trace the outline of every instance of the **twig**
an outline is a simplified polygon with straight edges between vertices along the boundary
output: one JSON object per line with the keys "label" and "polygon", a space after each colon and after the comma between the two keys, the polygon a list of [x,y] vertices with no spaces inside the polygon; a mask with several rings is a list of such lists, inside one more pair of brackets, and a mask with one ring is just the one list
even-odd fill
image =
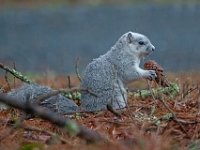
{"label": "twig", "polygon": [[62,117],[55,113],[45,108],[29,102],[29,100],[25,103],[19,100],[14,99],[9,97],[4,94],[0,94],[0,101],[8,105],[19,109],[31,114],[34,114],[41,118],[49,121],[53,123],[62,128],[71,135],[74,135],[84,139],[87,141],[94,142],[105,141],[105,138],[100,135],[100,134],[78,124],[66,118]]}
{"label": "twig", "polygon": [[1,63],[0,64],[0,68],[1,68],[10,73],[17,78],[24,82],[28,83],[29,84],[33,82],[26,77],[26,76],[19,72],[14,69],[12,69],[5,65]]}
{"label": "twig", "polygon": [[8,80],[8,71],[5,71],[5,76],[4,77],[7,85],[9,89],[10,91],[11,89],[11,88],[10,84]]}
{"label": "twig", "polygon": [[[23,114],[21,117],[20,115],[20,118],[14,122],[14,125],[2,135],[1,134],[0,141],[1,142],[2,141],[8,136],[14,133],[15,129],[21,126],[22,123],[24,119],[24,118]],[[8,122],[7,120],[7,122],[6,125]]]}
{"label": "twig", "polygon": [[2,142],[5,138],[14,133],[15,129],[16,128],[11,127],[13,128],[11,128],[7,130],[5,131],[7,132],[1,133],[0,138],[0,142]]}
{"label": "twig", "polygon": [[[176,115],[168,106],[162,99],[162,98],[157,99],[161,102],[162,102],[163,106],[172,114],[172,119],[179,124],[179,125],[184,132],[189,138],[190,136],[189,135],[182,124],[180,124],[182,123],[178,121],[180,120],[178,120]],[[156,100],[154,96],[153,90],[152,89],[148,81],[147,81],[149,89],[150,89],[152,96],[153,99]]]}
{"label": "twig", "polygon": [[113,124],[120,125],[127,126],[131,124],[133,124],[133,122],[131,121],[124,121],[126,122],[122,121],[121,122],[117,120],[111,121],[113,120],[98,120],[96,121],[102,123],[103,122]]}
{"label": "twig", "polygon": [[71,89],[71,80],[70,75],[67,76],[68,82],[68,88]]}
{"label": "twig", "polygon": [[183,124],[199,124],[200,122],[200,121],[188,121],[181,119],[177,119],[177,121]]}
{"label": "twig", "polygon": [[[22,129],[33,131],[42,132],[47,134],[51,136],[53,136],[57,134],[48,130],[33,126],[23,124],[22,122],[24,118],[20,118],[20,124],[18,120],[17,123],[15,122],[14,126],[11,126],[13,127],[2,136],[1,135],[0,140],[1,142],[4,138],[13,133],[16,128],[17,127],[24,128]],[[70,145],[72,145],[64,138],[59,136],[59,138],[61,141],[61,142],[65,144],[66,143]],[[3,123],[7,124],[9,122],[13,122],[13,120],[8,120]],[[13,125],[13,124],[14,123],[10,124]]]}
{"label": "twig", "polygon": [[76,66],[75,64],[76,74],[80,82],[82,81],[81,77],[79,73],[78,67],[79,63],[79,56],[76,60]]}
{"label": "twig", "polygon": [[193,88],[189,88],[184,94],[183,92],[183,98],[184,98],[189,94],[196,90],[197,88],[198,90],[198,86],[197,86]]}
{"label": "twig", "polygon": [[53,96],[55,96],[61,93],[65,93],[79,91],[84,91],[88,92],[93,95],[96,96],[98,96],[96,94],[91,91],[87,89],[83,89],[75,87],[74,88],[68,89],[62,89],[53,91],[50,93],[40,96],[35,100],[40,103],[41,102]]}
{"label": "twig", "polygon": [[168,106],[162,99],[159,99],[162,103],[165,108],[171,113],[173,117],[172,118],[174,121],[178,123],[181,128],[188,137],[191,137],[189,135],[182,124],[181,120],[180,122],[176,115]]}
{"label": "twig", "polygon": [[37,103],[39,104],[45,100],[49,98],[57,95],[60,94],[60,91],[52,91],[51,93],[45,94],[41,96],[39,96],[36,100]]}
{"label": "twig", "polygon": [[[158,95],[160,94],[164,94],[168,95],[172,98],[176,96],[179,92],[180,90],[179,86],[175,83],[171,83],[168,87],[162,87],[154,88],[154,89],[152,88],[147,90],[143,89],[144,90],[139,90],[139,93],[138,91],[133,93],[133,96],[136,97],[146,98],[147,97],[152,96],[152,93],[154,93],[154,97],[160,96]],[[149,82],[148,85],[150,87],[151,87]]]}
{"label": "twig", "polygon": [[[56,134],[56,133],[49,131],[48,130],[39,128],[34,126],[26,125],[24,125],[20,126],[26,130],[29,130],[34,131],[46,133],[51,136],[55,136]],[[72,144],[68,142],[70,141],[68,141],[64,138],[59,136],[59,138],[63,144],[67,144],[66,143],[70,145],[72,145]]]}
{"label": "twig", "polygon": [[[14,89],[16,85],[16,80],[15,82],[16,77],[14,75],[13,77]],[[13,66],[16,71],[16,66],[15,62],[13,62]]]}

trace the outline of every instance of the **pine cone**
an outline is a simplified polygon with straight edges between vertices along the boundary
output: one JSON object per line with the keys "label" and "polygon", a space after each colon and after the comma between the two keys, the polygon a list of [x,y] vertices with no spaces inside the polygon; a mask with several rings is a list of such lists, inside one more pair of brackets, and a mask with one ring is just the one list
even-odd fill
{"label": "pine cone", "polygon": [[169,82],[168,82],[166,77],[164,73],[164,69],[156,62],[154,60],[150,60],[144,63],[144,69],[147,70],[155,70],[155,71],[157,75],[156,79],[155,77],[155,82],[160,85],[164,87],[168,87],[169,86]]}

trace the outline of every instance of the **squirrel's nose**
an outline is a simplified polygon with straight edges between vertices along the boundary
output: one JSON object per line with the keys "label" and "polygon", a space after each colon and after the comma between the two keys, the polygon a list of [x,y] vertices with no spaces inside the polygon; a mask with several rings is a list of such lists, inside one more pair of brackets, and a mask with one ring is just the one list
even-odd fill
{"label": "squirrel's nose", "polygon": [[152,51],[155,51],[155,47],[153,45],[152,47]]}

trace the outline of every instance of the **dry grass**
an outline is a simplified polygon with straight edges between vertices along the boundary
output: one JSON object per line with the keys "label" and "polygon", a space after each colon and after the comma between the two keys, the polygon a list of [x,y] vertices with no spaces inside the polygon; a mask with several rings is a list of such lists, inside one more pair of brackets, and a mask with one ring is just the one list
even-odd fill
{"label": "dry grass", "polygon": [[[129,97],[129,102],[130,108],[126,110],[122,113],[122,118],[119,118],[110,112],[106,111],[95,114],[82,114],[82,116],[74,116],[76,121],[100,133],[108,139],[107,143],[90,144],[80,139],[74,137],[70,137],[57,127],[49,122],[36,118],[26,120],[23,124],[27,126],[38,127],[45,132],[37,131],[33,131],[22,128],[13,129],[13,125],[11,121],[16,119],[20,116],[18,111],[9,110],[0,112],[0,149],[6,150],[7,149],[19,149],[24,145],[32,143],[37,143],[36,146],[39,149],[61,150],[62,149],[90,149],[120,149],[151,150],[160,150],[183,149],[189,149],[194,150],[200,148],[200,113],[199,109],[200,93],[200,79],[199,77],[200,73],[193,73],[187,74],[183,73],[178,74],[168,73],[168,79],[174,82],[178,82],[181,88],[180,94],[176,97],[172,99],[165,95],[161,95],[161,97],[175,114],[180,121],[179,123],[172,119],[159,119],[169,113],[167,109],[163,105],[159,99],[148,98],[146,99],[136,99],[133,97]],[[54,88],[61,88],[68,87],[69,83],[67,77],[60,77],[56,76],[52,77],[42,77],[35,80],[41,84],[50,86]],[[53,136],[44,131],[50,131],[67,140],[69,143],[63,144],[56,140],[49,142],[52,137]],[[141,80],[141,81],[128,85],[135,88],[147,88],[146,81]],[[79,84],[77,78],[73,77],[71,79],[71,86],[75,86]],[[3,76],[0,80],[0,85],[7,89],[7,84]],[[13,84],[10,80],[10,86],[13,87]],[[21,84],[17,81],[16,82],[16,86]]]}

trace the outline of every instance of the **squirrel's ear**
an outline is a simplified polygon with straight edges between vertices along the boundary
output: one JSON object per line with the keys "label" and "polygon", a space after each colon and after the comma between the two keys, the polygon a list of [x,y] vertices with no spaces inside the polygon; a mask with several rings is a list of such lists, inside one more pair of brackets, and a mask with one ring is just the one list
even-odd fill
{"label": "squirrel's ear", "polygon": [[134,40],[134,38],[131,32],[129,32],[127,36],[127,39],[128,43],[132,43]]}

